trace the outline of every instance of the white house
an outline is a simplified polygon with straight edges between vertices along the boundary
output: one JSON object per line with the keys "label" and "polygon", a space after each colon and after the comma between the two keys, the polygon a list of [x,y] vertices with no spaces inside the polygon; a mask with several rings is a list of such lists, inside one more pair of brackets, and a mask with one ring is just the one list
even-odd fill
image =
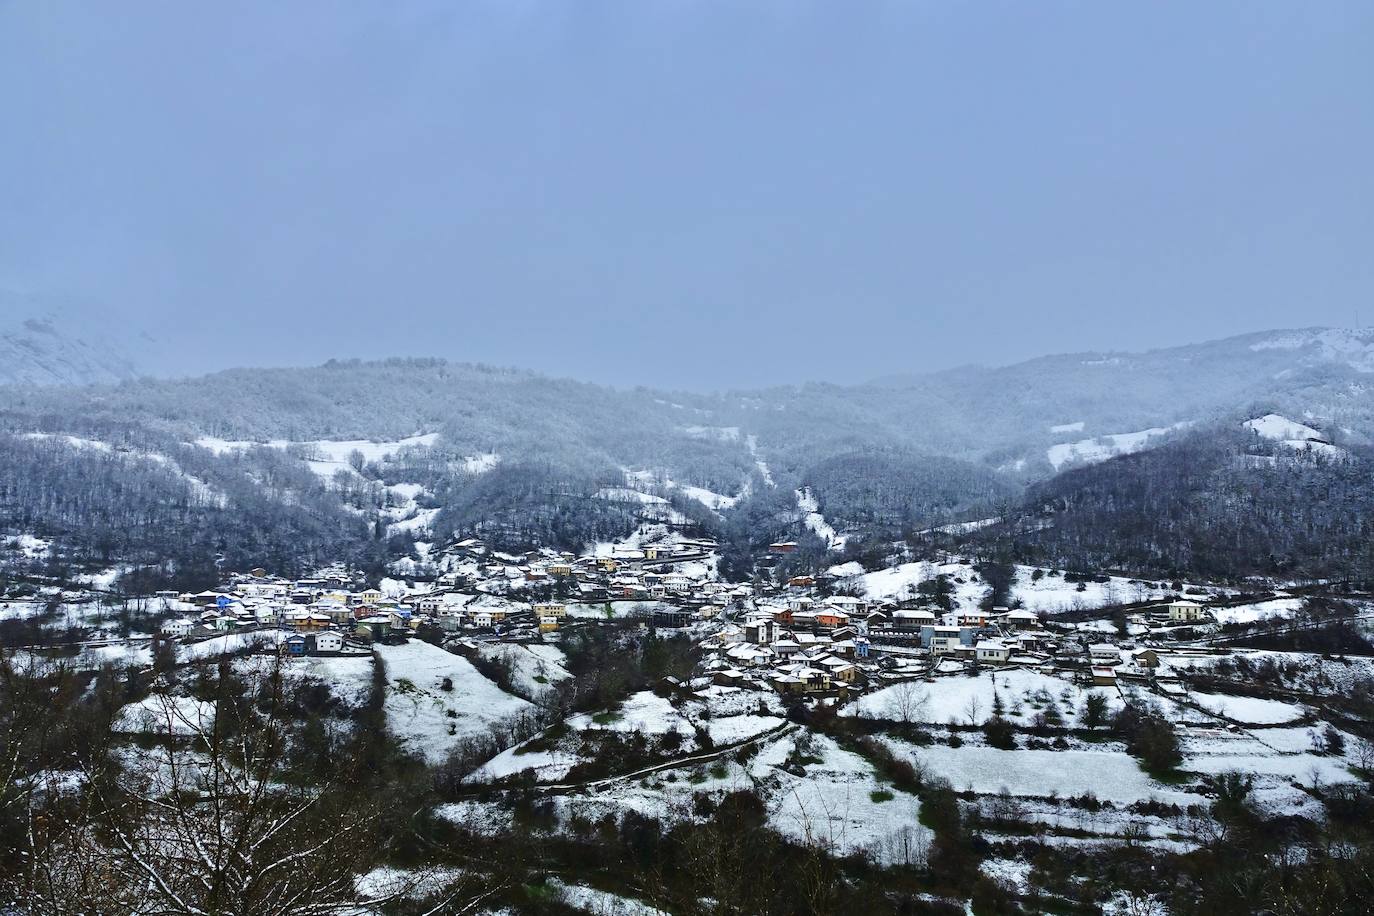
{"label": "white house", "polygon": [[1089,655],[1094,666],[1115,666],[1121,663],[1122,658],[1121,651],[1116,645],[1107,643],[1089,645]]}
{"label": "white house", "polygon": [[173,638],[182,638],[188,635],[194,625],[191,620],[184,618],[176,618],[163,623],[160,629],[163,635]]}
{"label": "white house", "polygon": [[1008,661],[1010,654],[1010,647],[998,640],[982,640],[976,644],[976,659],[981,664],[990,664],[999,665],[1004,664]]}
{"label": "white house", "polygon": [[337,631],[325,631],[315,634],[315,651],[320,652],[338,652],[342,650],[343,646],[343,635]]}

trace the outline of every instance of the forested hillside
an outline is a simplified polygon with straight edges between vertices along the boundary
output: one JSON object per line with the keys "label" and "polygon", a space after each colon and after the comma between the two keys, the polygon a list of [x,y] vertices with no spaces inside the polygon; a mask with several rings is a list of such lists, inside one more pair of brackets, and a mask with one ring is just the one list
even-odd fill
{"label": "forested hillside", "polygon": [[[819,385],[712,394],[616,389],[513,370],[432,360],[338,361],[306,369],[238,369],[190,379],[141,379],[96,386],[0,385],[0,433],[7,434],[0,530],[57,538],[75,563],[152,563],[169,576],[215,563],[257,562],[285,570],[338,558],[376,570],[397,556],[422,557],[415,547],[475,533],[508,550],[538,544],[574,550],[625,537],[646,519],[722,539],[727,568],[742,575],[773,539],[798,540],[811,567],[823,568],[848,540],[871,549],[947,523],[1005,515],[1004,526],[985,532],[1007,549],[1065,565],[1100,564],[1216,574],[1347,574],[1364,562],[1356,544],[1367,504],[1361,477],[1374,431],[1374,333],[1315,330],[1261,334],[1143,354],[1085,354],[1051,357],[999,369],[967,369],[852,386]],[[1298,459],[1278,443],[1236,439],[1241,421],[1267,415],[1293,418],[1342,460]]]}
{"label": "forested hillside", "polygon": [[1000,549],[1012,558],[1070,569],[1122,569],[1167,576],[1238,577],[1374,580],[1374,451],[1362,445],[1340,454],[1318,449],[1298,449],[1227,427],[1196,431],[1157,448],[1067,472],[1031,487],[1017,511],[1001,524],[980,530],[974,540]]}

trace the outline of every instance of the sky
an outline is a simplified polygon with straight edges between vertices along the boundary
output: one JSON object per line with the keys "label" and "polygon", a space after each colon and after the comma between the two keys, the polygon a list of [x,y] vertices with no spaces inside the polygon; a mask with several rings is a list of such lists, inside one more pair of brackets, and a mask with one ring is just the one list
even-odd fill
{"label": "sky", "polygon": [[158,341],[144,368],[181,374],[239,365],[308,365],[335,357],[444,356],[620,385],[713,389],[817,380],[839,382],[1087,349],[1144,349],[1272,328],[1374,321],[1374,3],[1264,3],[657,2],[95,3],[0,0],[0,310],[51,301],[83,303]]}

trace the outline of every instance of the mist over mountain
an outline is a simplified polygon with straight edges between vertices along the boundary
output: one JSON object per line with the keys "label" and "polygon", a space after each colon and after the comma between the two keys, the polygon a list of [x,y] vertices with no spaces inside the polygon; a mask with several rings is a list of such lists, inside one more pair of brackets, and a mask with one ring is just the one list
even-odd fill
{"label": "mist over mountain", "polygon": [[135,378],[145,369],[141,364],[152,344],[151,339],[130,333],[123,324],[100,314],[97,310],[65,303],[57,303],[7,290],[0,290],[0,384],[73,386],[114,383]]}
{"label": "mist over mountain", "polygon": [[[1374,332],[1324,329],[1266,332],[1165,350],[1050,356],[1002,368],[968,368],[849,386],[821,384],[708,394],[616,389],[516,370],[430,360],[337,361],[301,369],[238,369],[179,380],[140,378],[120,359],[34,322],[24,333],[53,345],[11,369],[11,378],[91,382],[114,376],[118,384],[0,385],[0,427],[10,446],[9,494],[0,523],[8,529],[71,535],[87,557],[125,552],[164,564],[168,537],[203,566],[216,553],[253,561],[268,545],[278,563],[318,562],[337,552],[378,565],[403,557],[420,560],[427,544],[475,532],[498,544],[542,543],[575,549],[623,535],[647,517],[666,518],[728,541],[724,557],[742,571],[772,539],[802,539],[816,563],[930,528],[1023,507],[1020,531],[1034,530],[1035,507],[1052,503],[1097,519],[1076,549],[1045,535],[1022,540],[1058,554],[1180,567],[1187,561],[1176,552],[1112,552],[1113,526],[1099,510],[1115,486],[1117,456],[1159,453],[1173,441],[1209,442],[1214,431],[1234,444],[1247,421],[1273,416],[1342,455],[1336,469],[1349,478],[1374,436]],[[1175,478],[1152,471],[1194,519],[1206,518]],[[1211,557],[1209,571],[1242,573],[1257,568]],[[157,527],[119,523],[152,511],[165,520]],[[1233,468],[1211,445],[1195,447],[1215,466]],[[1288,473],[1306,479],[1332,470],[1311,463]],[[1118,511],[1143,511],[1116,494]],[[1010,521],[984,539],[1008,536]],[[100,489],[73,484],[105,479]]]}

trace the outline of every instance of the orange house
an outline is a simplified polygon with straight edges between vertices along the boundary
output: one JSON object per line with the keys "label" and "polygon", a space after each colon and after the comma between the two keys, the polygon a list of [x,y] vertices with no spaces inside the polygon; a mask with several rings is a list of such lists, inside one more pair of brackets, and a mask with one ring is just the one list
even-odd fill
{"label": "orange house", "polygon": [[847,625],[849,621],[849,616],[842,612],[830,608],[826,608],[816,612],[816,624],[821,627],[832,629]]}

